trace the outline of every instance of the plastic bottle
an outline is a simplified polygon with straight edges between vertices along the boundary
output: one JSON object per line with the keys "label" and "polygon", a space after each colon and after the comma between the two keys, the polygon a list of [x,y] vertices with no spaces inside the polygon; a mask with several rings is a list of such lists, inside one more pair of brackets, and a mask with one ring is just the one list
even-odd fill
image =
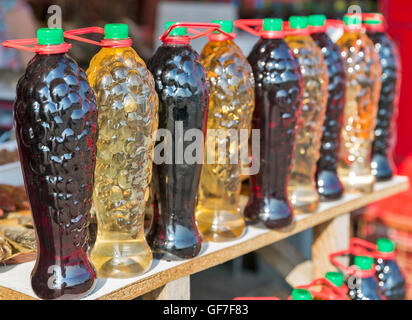
{"label": "plastic bottle", "polygon": [[338,169],[339,176],[347,192],[372,192],[375,180],[372,174],[370,165],[372,144],[374,137],[374,131],[377,112],[380,87],[381,69],[372,41],[362,32],[361,19],[360,15],[344,15],[345,31],[343,35],[337,42],[341,50],[341,54],[345,63],[346,87],[345,102]]}
{"label": "plastic bottle", "polygon": [[364,19],[364,24],[367,36],[371,39],[374,44],[376,53],[377,52],[382,70],[381,79],[381,86],[376,123],[374,134],[375,136],[372,148],[372,158],[371,162],[372,174],[376,177],[377,181],[389,180],[393,175],[395,168],[393,157],[395,122],[398,111],[398,107],[401,77],[401,70],[400,59],[396,45],[390,37],[385,31],[385,26],[382,14],[374,14]]}
{"label": "plastic bottle", "polygon": [[396,261],[395,256],[394,243],[388,239],[384,238],[380,238],[377,242],[377,251],[378,257],[376,260],[376,274],[380,291],[388,300],[405,300],[405,279]]}
{"label": "plastic bottle", "polygon": [[316,169],[316,164],[320,155],[319,151],[321,146],[322,130],[322,125],[324,121],[328,94],[328,77],[327,70],[321,50],[311,37],[307,28],[307,17],[293,16],[289,18],[289,30],[287,34],[286,41],[299,62],[304,84],[304,91],[302,111],[300,121],[298,121],[296,144],[293,165],[288,186],[289,196],[291,202],[295,213],[310,213],[316,211],[319,203],[319,195],[316,189],[315,175]]}
{"label": "plastic bottle", "polygon": [[291,300],[312,300],[312,296],[310,292],[311,291],[309,291],[305,289],[293,289],[292,293],[291,294]]}
{"label": "plastic bottle", "polygon": [[[245,227],[245,221],[239,205],[239,198],[241,183],[240,175],[241,171],[241,164],[229,164],[229,159],[234,155],[237,159],[240,152],[240,130],[250,130],[251,119],[254,107],[254,80],[252,70],[241,50],[230,37],[216,31],[209,36],[209,41],[200,53],[201,61],[207,71],[210,91],[207,127],[209,133],[210,129],[223,131],[223,135],[205,142],[205,158],[201,173],[198,202],[196,210],[196,222],[204,241],[225,241],[242,236]],[[233,30],[233,22],[225,20],[215,20],[212,22],[220,24],[223,31],[232,34]],[[225,159],[226,164],[219,164],[217,160],[215,164],[208,164],[206,157],[209,153],[218,157]],[[222,153],[216,152],[216,145]]]}
{"label": "plastic bottle", "polygon": [[[169,138],[161,140],[166,150],[170,149],[170,162],[155,163],[153,179],[157,179],[159,189],[156,192],[156,198],[154,202],[158,207],[155,211],[152,227],[147,237],[155,256],[161,256],[168,260],[176,260],[192,258],[199,254],[201,247],[201,238],[195,222],[195,209],[203,154],[196,152],[197,160],[192,163],[183,157],[183,151],[193,143],[192,139],[183,141],[183,135],[191,129],[201,130],[205,135],[209,92],[207,80],[207,73],[201,62],[198,54],[190,45],[190,38],[187,34],[187,26],[196,26],[200,24],[179,24],[183,26],[172,29],[177,25],[170,21],[166,26],[166,32],[161,38],[163,43],[148,62],[148,66],[155,79],[156,90],[159,96],[159,129],[167,129],[170,134]],[[208,26],[215,24],[204,24]]]}
{"label": "plastic bottle", "polygon": [[127,24],[106,24],[104,28],[104,39],[101,44],[103,48],[92,58],[87,73],[89,81],[96,94],[99,115],[98,119],[100,131],[97,147],[96,172],[94,198],[98,227],[97,238],[90,255],[99,277],[110,278],[129,278],[144,273],[151,266],[152,254],[144,235],[144,213],[149,194],[149,184],[151,179],[154,144],[154,136],[158,122],[158,98],[155,90],[153,77],[142,60],[131,46]]}
{"label": "plastic bottle", "polygon": [[325,117],[322,128],[322,136],[320,152],[320,157],[317,164],[316,177],[316,183],[318,192],[321,200],[332,200],[340,198],[343,192],[343,187],[337,175],[337,166],[339,145],[345,94],[345,76],[344,63],[340,55],[340,49],[329,37],[326,33],[326,17],[323,15],[311,15],[308,18],[312,38],[321,49],[327,69],[328,75],[328,97]]}
{"label": "plastic bottle", "polygon": [[353,300],[382,300],[382,296],[380,295],[376,277],[375,274],[374,261],[372,257],[362,256],[354,256],[354,265],[357,269],[354,274],[348,278],[349,297]]}
{"label": "plastic bottle", "polygon": [[[287,188],[292,163],[296,132],[296,123],[300,116],[300,109],[302,104],[303,90],[302,77],[297,62],[284,39],[283,24],[282,19],[269,19],[260,20],[239,20],[235,22],[236,26],[260,37],[259,41],[254,46],[248,58],[253,70],[255,81],[255,110],[253,114],[252,127],[260,130],[260,169],[257,174],[251,176],[251,182],[252,192],[244,212],[245,217],[253,222],[262,222],[267,228],[279,228],[289,225],[293,220],[293,211],[288,199]],[[263,31],[257,31],[249,26],[258,26]]]}
{"label": "plastic bottle", "polygon": [[[24,74],[17,83],[14,111],[16,134],[20,158],[26,189],[29,199],[37,237],[37,260],[31,275],[31,283],[33,290],[38,297],[45,299],[77,299],[87,295],[94,288],[96,273],[87,256],[88,222],[93,190],[96,148],[98,133],[97,114],[95,97],[84,72],[67,53],[71,45],[64,42],[62,29],[41,28],[37,32],[37,39],[29,39],[6,41],[2,45],[37,53],[28,64]],[[35,47],[25,47],[35,43]]]}

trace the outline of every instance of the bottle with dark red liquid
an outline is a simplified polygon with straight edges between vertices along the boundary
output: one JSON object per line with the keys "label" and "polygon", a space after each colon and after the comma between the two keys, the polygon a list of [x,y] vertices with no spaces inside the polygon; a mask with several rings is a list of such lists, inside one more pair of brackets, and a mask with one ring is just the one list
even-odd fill
{"label": "bottle with dark red liquid", "polygon": [[377,181],[382,181],[390,179],[393,175],[395,166],[394,164],[392,151],[394,144],[395,118],[396,120],[399,97],[400,82],[401,78],[400,74],[401,68],[399,54],[395,43],[385,31],[385,26],[382,14],[366,14],[363,22],[367,32],[367,36],[371,39],[374,44],[375,50],[379,56],[379,61],[382,69],[381,82],[382,83],[380,92],[376,124],[374,132],[375,136],[372,148],[372,155],[371,166],[372,174],[376,177]]}
{"label": "bottle with dark red liquid", "polygon": [[[201,238],[195,222],[195,212],[203,153],[196,154],[197,160],[192,162],[187,157],[187,152],[194,140],[185,138],[190,129],[196,129],[205,135],[209,92],[207,81],[207,73],[200,61],[199,55],[190,45],[190,38],[187,34],[186,24],[175,24],[171,22],[166,24],[166,34],[161,38],[163,43],[148,62],[148,68],[152,72],[155,82],[155,87],[159,97],[159,129],[167,129],[169,138],[157,136],[159,140],[155,148],[153,175],[152,179],[156,179],[158,188],[155,192],[154,204],[157,205],[154,215],[152,227],[147,236],[148,241],[155,256],[171,260],[189,259],[198,255],[201,248]],[[166,158],[159,163],[159,152]],[[161,143],[164,147],[165,151],[158,152]],[[173,28],[180,25],[185,26]]]}
{"label": "bottle with dark red liquid", "polygon": [[310,26],[311,37],[321,49],[327,69],[329,82],[328,87],[328,96],[326,113],[322,128],[322,136],[320,152],[320,157],[317,163],[316,180],[317,189],[321,200],[332,200],[340,198],[343,192],[343,187],[337,175],[337,165],[339,145],[345,94],[345,76],[344,63],[340,56],[340,49],[329,37],[326,33],[326,17],[323,15],[310,15],[308,21]]}
{"label": "bottle with dark red liquid", "polygon": [[[251,175],[252,193],[244,212],[245,217],[252,222],[262,222],[267,228],[279,228],[289,225],[293,220],[293,212],[288,197],[287,188],[295,144],[296,126],[302,104],[303,88],[302,78],[297,61],[284,39],[282,19],[263,19],[263,27],[261,20],[237,20],[236,25],[241,28],[262,37],[255,45],[248,58],[253,70],[255,81],[255,108],[252,121],[252,129],[260,129],[260,169],[257,175]],[[257,26],[256,21],[264,28],[259,34],[247,24]]]}
{"label": "bottle with dark red liquid", "polygon": [[[15,124],[21,164],[26,188],[30,203],[37,236],[37,260],[31,276],[32,289],[42,299],[76,299],[85,296],[94,288],[96,273],[86,254],[87,248],[89,212],[92,202],[97,134],[98,136],[97,117],[95,97],[84,72],[71,57],[66,54],[71,45],[64,43],[62,29],[53,29],[43,28],[38,30],[37,39],[6,41],[3,45],[38,53],[29,63],[24,75],[19,80],[16,90],[17,95],[14,107]],[[25,47],[29,44],[37,44],[34,48]]]}

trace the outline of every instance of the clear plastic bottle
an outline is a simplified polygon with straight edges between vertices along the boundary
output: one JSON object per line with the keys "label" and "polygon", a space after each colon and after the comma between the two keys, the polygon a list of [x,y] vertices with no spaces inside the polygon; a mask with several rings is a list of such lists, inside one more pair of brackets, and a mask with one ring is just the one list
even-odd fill
{"label": "clear plastic bottle", "polygon": [[341,54],[345,63],[346,87],[345,101],[338,168],[338,174],[347,192],[372,192],[375,181],[375,177],[371,173],[371,151],[378,106],[378,102],[381,85],[381,69],[378,56],[375,52],[373,42],[362,32],[361,19],[360,15],[344,15],[345,31],[343,35],[337,42],[341,50]]}
{"label": "clear plastic bottle", "polygon": [[153,136],[158,124],[158,99],[152,75],[143,61],[132,48],[128,35],[128,26],[124,24],[106,24],[105,29],[105,40],[114,40],[116,45],[103,47],[92,59],[87,73],[90,83],[96,94],[100,132],[97,144],[97,155],[95,177],[94,203],[98,222],[98,232],[96,242],[91,252],[91,258],[100,277],[126,278],[142,274],[151,266],[152,254],[144,236],[144,215],[146,202],[149,196],[149,184],[151,179],[154,144]]}
{"label": "clear plastic bottle", "polygon": [[[207,129],[222,130],[228,135],[218,136],[209,142],[206,138],[205,145],[205,158],[201,173],[198,202],[196,210],[196,222],[203,239],[207,241],[223,241],[242,236],[245,226],[245,221],[239,205],[239,198],[241,183],[240,174],[241,164],[229,164],[230,157],[234,155],[238,158],[239,150],[240,129],[250,130],[250,124],[254,106],[254,82],[252,70],[246,58],[239,47],[228,36],[218,33],[213,33],[209,38],[210,40],[203,49],[200,56],[202,63],[207,71],[210,90]],[[229,34],[233,32],[233,21],[216,20],[212,22],[222,24],[221,29]],[[207,164],[207,158],[209,154],[215,155],[215,163],[221,157],[225,158],[226,164]],[[216,153],[216,146],[223,154]]]}
{"label": "clear plastic bottle", "polygon": [[304,87],[303,103],[301,117],[298,122],[295,152],[293,165],[288,186],[289,198],[291,202],[295,213],[308,213],[313,212],[317,209],[319,202],[319,197],[316,186],[315,180],[316,164],[320,155],[319,151],[321,144],[322,130],[321,130],[325,115],[328,95],[327,89],[328,85],[328,77],[327,70],[321,50],[315,43],[311,37],[307,28],[307,17],[302,17],[292,16],[289,20],[290,31],[285,39],[299,63],[301,72],[303,77]]}

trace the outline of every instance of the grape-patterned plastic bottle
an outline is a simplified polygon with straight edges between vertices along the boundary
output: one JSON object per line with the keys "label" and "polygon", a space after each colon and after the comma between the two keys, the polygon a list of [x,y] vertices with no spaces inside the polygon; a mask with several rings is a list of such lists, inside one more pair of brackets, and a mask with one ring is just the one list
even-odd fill
{"label": "grape-patterned plastic bottle", "polygon": [[[246,58],[239,47],[228,36],[218,33],[214,33],[209,36],[210,40],[203,49],[201,53],[201,60],[208,73],[208,80],[210,87],[209,107],[208,111],[207,130],[214,129],[214,133],[218,134],[215,139],[212,134],[209,142],[206,138],[205,147],[205,156],[200,181],[198,202],[196,212],[196,222],[204,241],[225,241],[241,236],[245,228],[245,221],[239,205],[239,198],[241,183],[240,175],[242,166],[239,162],[235,164],[229,162],[234,155],[237,159],[240,152],[240,129],[250,131],[250,125],[254,107],[254,82],[252,70]],[[222,30],[228,33],[232,33],[233,21],[223,21],[219,20],[212,22],[222,24]],[[213,156],[214,164],[207,164],[208,154]],[[225,164],[219,164],[219,159],[224,159]],[[242,144],[247,147],[247,140]]]}
{"label": "grape-patterned plastic bottle", "polygon": [[390,179],[393,175],[395,168],[393,157],[394,137],[394,132],[396,129],[395,121],[397,116],[401,76],[401,69],[399,53],[395,43],[385,31],[382,14],[374,14],[375,17],[367,18],[364,22],[367,32],[367,36],[371,39],[374,44],[376,53],[377,52],[382,70],[381,79],[381,86],[376,123],[374,134],[375,135],[372,148],[372,158],[371,163],[372,173],[378,181],[382,181]]}
{"label": "grape-patterned plastic bottle", "polygon": [[293,165],[288,188],[289,190],[289,197],[295,213],[308,213],[313,212],[317,209],[319,202],[319,196],[316,187],[315,179],[316,165],[320,155],[319,151],[321,146],[322,126],[326,110],[327,99],[328,77],[327,70],[321,50],[310,36],[307,26],[307,17],[301,17],[293,16],[289,18],[290,28],[286,40],[299,63],[301,72],[303,77],[304,86],[303,103],[301,117],[298,123],[296,143]]}
{"label": "grape-patterned plastic bottle", "polygon": [[340,55],[340,48],[326,35],[326,17],[323,15],[311,15],[308,19],[312,38],[321,50],[327,67],[328,75],[328,99],[325,117],[322,128],[322,138],[320,152],[320,157],[317,164],[316,177],[316,184],[321,200],[332,200],[340,198],[343,193],[343,186],[338,177],[337,172],[337,168],[339,145],[345,94],[345,78],[344,63]]}
{"label": "grape-patterned plastic bottle", "polygon": [[376,119],[380,87],[381,69],[378,56],[375,51],[373,43],[361,30],[361,17],[357,15],[344,15],[344,21],[346,25],[344,34],[337,42],[341,50],[341,55],[345,64],[346,86],[345,100],[338,169],[339,176],[347,192],[372,192],[375,181],[374,177],[371,173],[371,168],[370,164],[372,144],[374,137],[374,131]]}
{"label": "grape-patterned plastic bottle", "polygon": [[24,74],[20,79],[17,85],[14,117],[20,157],[26,189],[29,199],[37,237],[37,260],[31,276],[32,288],[36,295],[44,299],[77,299],[86,295],[94,288],[96,273],[86,254],[87,248],[89,212],[92,202],[96,149],[98,133],[97,114],[95,97],[84,72],[71,57],[66,54],[70,46],[64,43],[62,29],[53,29],[41,28],[37,33],[36,55],[29,63]]}
{"label": "grape-patterned plastic bottle", "polygon": [[91,85],[95,92],[99,113],[99,122],[100,134],[97,145],[96,181],[94,195],[94,202],[98,224],[98,232],[96,242],[91,252],[91,258],[100,277],[128,278],[144,273],[151,266],[152,254],[144,235],[144,213],[149,194],[149,184],[151,179],[154,144],[154,136],[158,123],[158,99],[152,75],[143,61],[131,47],[131,42],[128,35],[128,26],[124,24],[105,24],[105,45],[92,59],[87,73]]}

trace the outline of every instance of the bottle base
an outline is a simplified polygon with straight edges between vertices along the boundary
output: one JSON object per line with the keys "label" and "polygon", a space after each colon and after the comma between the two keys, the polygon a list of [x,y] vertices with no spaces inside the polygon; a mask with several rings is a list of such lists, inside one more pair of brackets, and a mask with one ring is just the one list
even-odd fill
{"label": "bottle base", "polygon": [[316,211],[320,202],[320,198],[315,188],[309,187],[301,187],[299,186],[289,189],[289,199],[291,203],[293,210],[295,214],[303,214],[312,213]]}
{"label": "bottle base", "polygon": [[376,180],[379,181],[386,181],[391,179],[393,175],[393,170],[389,160],[388,159],[385,155],[378,154],[374,154],[372,158],[371,165],[371,172],[373,176],[375,176]]}
{"label": "bottle base", "polygon": [[129,278],[138,276],[144,274],[150,267],[152,263],[153,257],[149,247],[145,241],[115,241],[99,240],[98,238],[92,250],[90,257],[96,269],[98,277],[105,278]]}
{"label": "bottle base", "polygon": [[201,206],[201,209],[196,212],[196,220],[198,229],[204,241],[223,242],[232,240],[240,237],[243,235],[245,228],[245,223],[243,215],[240,213],[240,209],[236,208],[233,210],[227,210],[211,209]]}
{"label": "bottle base", "polygon": [[375,177],[371,175],[365,175],[361,176],[340,176],[340,178],[343,184],[346,193],[369,193],[373,192],[375,180]]}
{"label": "bottle base", "polygon": [[291,207],[289,203],[286,199],[278,199],[274,198],[268,199],[258,199],[252,196],[246,206],[244,211],[244,215],[246,219],[252,223],[262,222],[267,228],[272,229],[278,229],[290,225],[293,221],[293,212]]}
{"label": "bottle base", "polygon": [[343,193],[343,186],[338,177],[336,171],[328,170],[320,170],[317,175],[317,188],[319,196],[321,201],[325,201],[336,200],[342,197]]}

